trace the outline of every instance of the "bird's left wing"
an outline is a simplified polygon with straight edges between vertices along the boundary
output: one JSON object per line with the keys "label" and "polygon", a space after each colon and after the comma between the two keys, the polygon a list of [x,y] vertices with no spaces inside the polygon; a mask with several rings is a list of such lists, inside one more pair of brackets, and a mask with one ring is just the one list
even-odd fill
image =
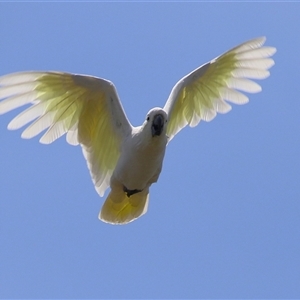
{"label": "bird's left wing", "polygon": [[95,77],[67,73],[53,72],[19,72],[0,77],[0,115],[26,104],[33,104],[18,115],[8,124],[8,129],[17,129],[33,121],[22,133],[22,138],[32,138],[47,129],[40,139],[41,143],[48,144],[67,133],[66,140],[73,145],[81,144],[96,190],[102,196],[109,184],[109,180],[114,169],[120,154],[120,146],[123,138],[131,132],[131,126],[125,114],[114,86],[110,81]]}
{"label": "bird's left wing", "polygon": [[248,79],[263,79],[269,76],[269,69],[275,62],[270,58],[277,50],[273,47],[262,47],[265,41],[264,36],[244,43],[236,47],[198,68],[180,80],[173,88],[164,108],[168,115],[167,135],[169,136],[169,141],[183,128],[188,125],[192,127],[196,126],[201,120],[210,121],[215,117],[217,113],[226,113],[231,110],[231,106],[224,100],[237,104],[244,104],[248,102],[248,97],[237,90],[251,93],[255,93],[261,91],[261,87],[256,83]]}

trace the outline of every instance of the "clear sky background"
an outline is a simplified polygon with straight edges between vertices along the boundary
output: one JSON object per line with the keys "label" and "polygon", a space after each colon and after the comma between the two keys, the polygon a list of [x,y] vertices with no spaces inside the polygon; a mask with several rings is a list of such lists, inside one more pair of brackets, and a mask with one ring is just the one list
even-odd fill
{"label": "clear sky background", "polygon": [[260,82],[263,88],[262,93],[250,95],[250,103],[244,106],[234,106],[230,113],[218,116],[210,123],[201,122],[198,127],[181,131],[168,146],[162,173],[157,184],[151,186],[149,213],[127,226],[113,226],[98,221],[97,216],[103,201],[95,191],[80,148],[69,146],[63,138],[48,146],[39,144],[38,139],[24,140],[20,138],[21,130],[10,132],[5,128],[18,111],[0,116],[0,298],[117,298],[235,298],[300,298],[300,292],[300,137],[300,86],[299,82],[300,52],[300,3],[156,3],[0,3],[0,75],[23,70],[55,70],[89,74],[109,79],[115,83],[127,114],[133,125],[140,125],[149,109],[155,106],[163,106],[174,84],[190,71],[246,40],[261,36],[267,36],[267,45],[278,47],[270,78]]}

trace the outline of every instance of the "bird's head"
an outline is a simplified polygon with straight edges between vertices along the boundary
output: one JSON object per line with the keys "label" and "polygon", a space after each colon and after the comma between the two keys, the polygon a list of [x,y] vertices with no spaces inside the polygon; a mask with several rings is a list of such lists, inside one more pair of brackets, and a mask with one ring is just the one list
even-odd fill
{"label": "bird's head", "polygon": [[151,133],[152,137],[159,136],[164,133],[166,132],[167,115],[165,111],[163,109],[159,108],[152,108],[148,113],[146,117],[144,128],[151,131]]}

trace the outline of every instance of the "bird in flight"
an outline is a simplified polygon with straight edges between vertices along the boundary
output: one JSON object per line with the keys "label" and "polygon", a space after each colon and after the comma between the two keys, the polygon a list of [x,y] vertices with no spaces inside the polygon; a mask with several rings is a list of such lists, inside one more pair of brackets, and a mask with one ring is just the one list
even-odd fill
{"label": "bird in flight", "polygon": [[42,144],[50,144],[66,133],[66,141],[72,145],[80,144],[96,190],[101,198],[109,186],[110,191],[99,214],[99,219],[110,224],[126,224],[146,213],[148,207],[150,186],[157,181],[161,172],[166,146],[179,131],[188,125],[194,128],[201,120],[210,121],[219,113],[227,113],[232,109],[229,103],[242,104],[248,103],[248,97],[241,92],[256,93],[261,91],[261,86],[250,79],[263,79],[269,76],[269,68],[275,64],[271,57],[277,50],[273,47],[264,47],[265,37],[261,37],[246,42],[230,50],[199,67],[178,81],[173,88],[163,108],[155,107],[148,112],[142,125],[137,127],[132,126],[125,113],[113,83],[105,79],[91,76],[61,72],[47,72],[33,71],[13,73],[0,77],[0,115],[26,104],[32,105],[16,116],[8,125],[8,129],[13,130],[18,129],[30,123],[22,133],[22,138],[29,139],[45,131],[40,139]]}

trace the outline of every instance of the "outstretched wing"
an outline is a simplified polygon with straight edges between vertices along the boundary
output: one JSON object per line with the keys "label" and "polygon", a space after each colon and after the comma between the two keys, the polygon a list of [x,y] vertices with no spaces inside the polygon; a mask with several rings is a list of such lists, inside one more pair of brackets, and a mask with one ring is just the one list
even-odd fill
{"label": "outstretched wing", "polygon": [[110,81],[89,76],[55,72],[19,72],[0,77],[0,115],[26,104],[33,104],[18,115],[8,124],[8,129],[17,129],[33,121],[22,133],[22,138],[31,138],[46,130],[39,142],[46,144],[51,143],[66,133],[67,142],[73,145],[81,144],[96,190],[102,196],[109,184],[109,180],[114,169],[120,154],[120,145],[124,137],[131,132],[131,126],[125,114],[114,86]]}
{"label": "outstretched wing", "polygon": [[248,97],[237,90],[251,93],[255,93],[261,91],[261,87],[253,81],[246,78],[257,79],[263,79],[269,76],[269,69],[275,62],[270,58],[277,50],[273,47],[262,47],[266,39],[262,37],[244,43],[232,49],[198,68],[180,80],[173,88],[164,108],[168,115],[168,121],[167,134],[170,140],[183,128],[188,125],[192,127],[196,126],[201,120],[210,121],[215,117],[217,113],[226,113],[231,110],[231,106],[224,100],[237,104],[244,104],[248,102]]}

